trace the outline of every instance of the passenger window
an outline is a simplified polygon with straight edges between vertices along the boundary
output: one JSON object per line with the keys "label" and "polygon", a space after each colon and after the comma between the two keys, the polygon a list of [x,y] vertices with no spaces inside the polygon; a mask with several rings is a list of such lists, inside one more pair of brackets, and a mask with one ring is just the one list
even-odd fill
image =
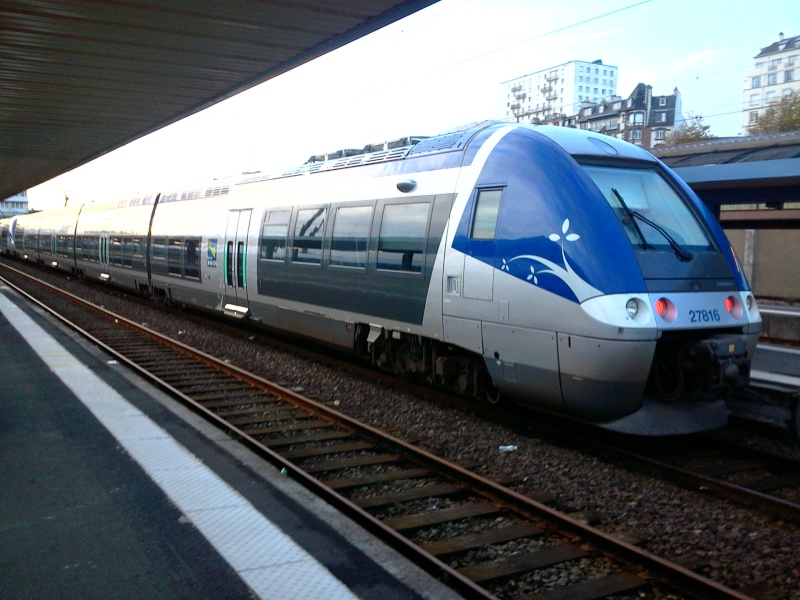
{"label": "passenger window", "polygon": [[38,236],[31,234],[25,234],[23,245],[25,250],[38,251]]}
{"label": "passenger window", "polygon": [[99,262],[100,244],[100,239],[98,238],[87,236],[86,240],[87,240],[84,246],[84,255],[87,260],[94,262]]}
{"label": "passenger window", "polygon": [[361,268],[366,268],[367,250],[372,214],[372,206],[357,206],[355,207],[339,207],[336,213],[333,229],[331,247],[331,265]]}
{"label": "passenger window", "polygon": [[422,266],[430,203],[412,203],[410,204],[393,204],[385,206],[380,230],[378,250],[378,269],[412,272],[422,272]]}
{"label": "passenger window", "polygon": [[152,240],[152,254],[153,260],[157,261],[162,262],[166,260],[166,242],[165,238],[161,237],[153,237]]}
{"label": "passenger window", "polygon": [[322,256],[322,242],[324,231],[326,212],[326,208],[317,208],[315,209],[304,209],[298,210],[294,238],[292,254],[292,261],[305,263],[320,264]]}
{"label": "passenger window", "polygon": [[58,256],[67,257],[69,256],[69,237],[61,235],[56,237],[56,253]]}
{"label": "passenger window", "polygon": [[126,255],[129,254],[138,259],[143,259],[144,255],[144,251],[142,242],[141,238],[132,238],[130,241],[130,252],[126,251]]}
{"label": "passenger window", "polygon": [[478,191],[471,235],[471,239],[482,240],[494,240],[499,211],[502,189],[484,189]]}
{"label": "passenger window", "polygon": [[284,261],[286,257],[286,252],[288,228],[291,210],[280,210],[267,212],[262,231],[260,254],[260,258],[265,260]]}
{"label": "passenger window", "polygon": [[111,237],[110,240],[110,245],[109,249],[110,261],[112,265],[122,266],[123,262],[123,246],[122,239],[118,237]]}
{"label": "passenger window", "polygon": [[185,242],[185,255],[184,276],[187,278],[200,279],[200,261],[199,254],[200,239],[194,238],[187,238]]}
{"label": "passenger window", "polygon": [[169,274],[181,276],[181,273],[183,243],[181,238],[170,238],[168,244],[168,252],[167,256],[168,272]]}

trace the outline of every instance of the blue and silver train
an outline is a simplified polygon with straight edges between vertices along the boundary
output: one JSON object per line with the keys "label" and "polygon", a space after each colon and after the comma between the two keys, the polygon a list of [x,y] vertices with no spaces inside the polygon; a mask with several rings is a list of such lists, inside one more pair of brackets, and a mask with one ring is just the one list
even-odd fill
{"label": "blue and silver train", "polygon": [[725,391],[746,383],[762,320],[751,291],[721,227],[693,192],[664,165],[640,147],[582,130],[487,121],[433,137],[415,137],[314,157],[297,169],[271,175],[258,173],[206,186],[170,189],[118,202],[31,214],[3,222],[2,249],[24,258],[177,303],[224,313],[349,349],[382,369],[494,402],[506,399],[616,431],[644,435],[667,435],[715,428],[726,424]]}

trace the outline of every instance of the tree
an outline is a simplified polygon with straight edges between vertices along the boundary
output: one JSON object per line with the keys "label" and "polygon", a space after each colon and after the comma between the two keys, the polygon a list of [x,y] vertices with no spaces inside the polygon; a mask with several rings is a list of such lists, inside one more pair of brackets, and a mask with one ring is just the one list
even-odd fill
{"label": "tree", "polygon": [[704,123],[702,115],[698,115],[685,120],[681,126],[667,133],[664,139],[664,145],[670,146],[708,140],[716,137],[708,133],[710,126]]}
{"label": "tree", "polygon": [[800,130],[800,91],[795,90],[776,101],[771,102],[763,114],[759,115],[755,123],[748,128],[749,134],[754,135],[785,132]]}

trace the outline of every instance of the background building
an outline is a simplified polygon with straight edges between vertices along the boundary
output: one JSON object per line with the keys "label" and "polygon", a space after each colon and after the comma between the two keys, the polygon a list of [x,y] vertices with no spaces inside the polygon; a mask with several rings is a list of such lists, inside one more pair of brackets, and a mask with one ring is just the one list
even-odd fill
{"label": "background building", "polygon": [[27,192],[24,191],[16,195],[0,201],[0,218],[5,217],[22,214],[27,214],[29,210],[28,205]]}
{"label": "background building", "polygon": [[653,96],[651,86],[639,83],[626,99],[617,96],[597,102],[584,102],[576,119],[576,127],[612,136],[646,148],[652,148],[662,143],[667,133],[683,124],[681,96],[677,88],[669,95]]}
{"label": "background building", "polygon": [[754,65],[744,81],[742,127],[742,135],[749,135],[749,128],[764,111],[769,104],[794,90],[800,90],[800,36],[785,38],[781,32],[777,41],[766,47],[762,48],[760,53],[756,55]]}
{"label": "background building", "polygon": [[585,101],[596,102],[615,95],[618,78],[618,68],[614,66],[604,65],[600,59],[592,62],[576,61],[568,62],[510,80],[502,83],[503,103],[505,111],[505,119],[526,122],[542,121],[560,116],[577,114],[581,103]]}

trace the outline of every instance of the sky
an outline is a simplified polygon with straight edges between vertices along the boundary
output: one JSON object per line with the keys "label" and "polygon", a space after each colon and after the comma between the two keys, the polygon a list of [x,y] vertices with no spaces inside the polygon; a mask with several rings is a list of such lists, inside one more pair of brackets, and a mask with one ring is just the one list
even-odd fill
{"label": "sky", "polygon": [[676,86],[681,92],[684,117],[702,115],[713,136],[739,136],[744,80],[760,49],[776,41],[781,31],[788,37],[800,34],[800,12],[794,0],[567,0],[567,4],[530,0],[442,0],[432,6],[280,76],[131,143],[92,162],[28,190],[29,208],[41,210],[87,202],[113,200],[250,171],[273,172],[302,164],[309,156],[412,135],[432,135],[464,124],[505,115],[502,82],[572,60],[593,61],[619,67],[617,94],[626,98],[639,82],[651,85],[655,95],[670,94]]}

